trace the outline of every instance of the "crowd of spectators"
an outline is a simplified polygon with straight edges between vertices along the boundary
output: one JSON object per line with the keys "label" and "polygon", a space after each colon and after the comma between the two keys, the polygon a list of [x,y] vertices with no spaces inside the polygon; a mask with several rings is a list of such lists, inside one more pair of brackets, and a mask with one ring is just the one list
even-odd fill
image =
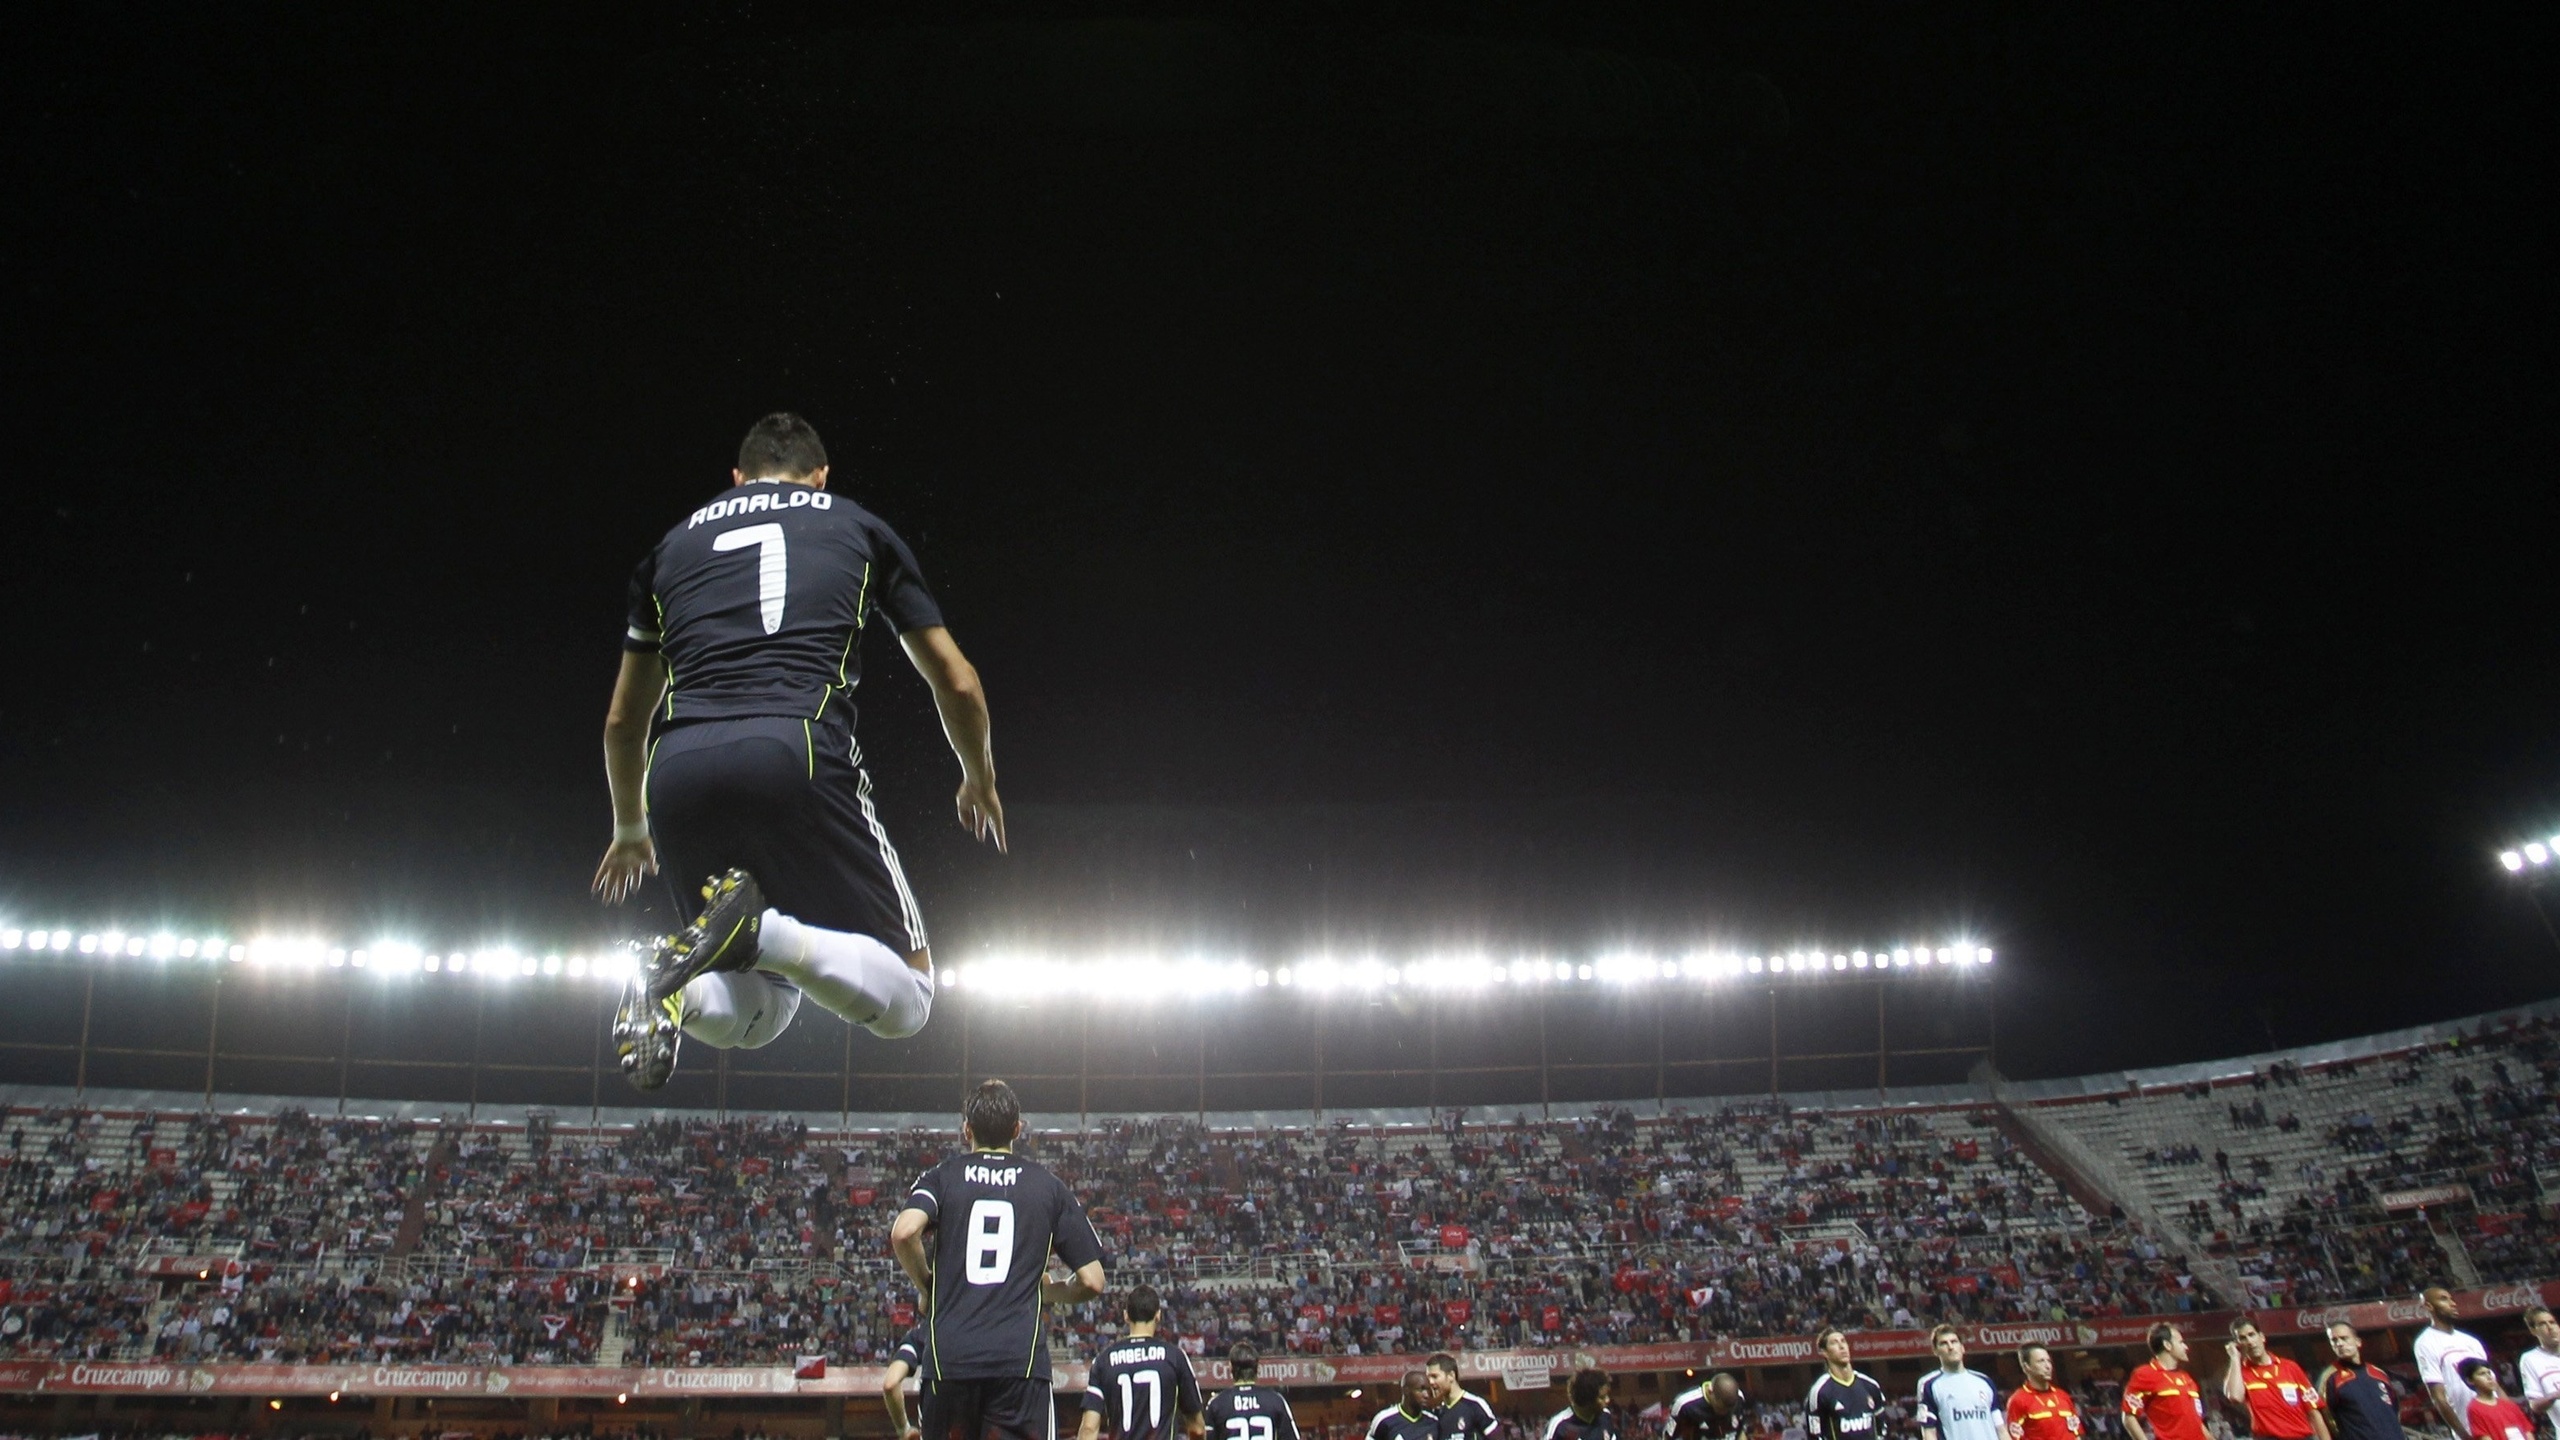
{"label": "crowd of spectators", "polygon": [[[1760,1106],[1641,1122],[1623,1113],[1582,1120],[1227,1133],[1170,1121],[1033,1137],[1028,1146],[1085,1195],[1121,1276],[1158,1282],[1204,1343],[1250,1337],[1275,1349],[1357,1353],[1426,1347],[1633,1343],[1955,1316],[1988,1320],[2175,1310],[2202,1302],[2178,1264],[2138,1235],[2093,1225],[2044,1173],[1978,1116],[1799,1112]],[[883,1360],[912,1320],[912,1296],[886,1257],[885,1233],[907,1184],[952,1142],[939,1132],[816,1138],[797,1122],[668,1122],[615,1132],[450,1126],[285,1115],[145,1118],[110,1136],[102,1116],[85,1112],[20,1117],[0,1180],[9,1255],[51,1264],[52,1280],[10,1300],[10,1352],[220,1360],[594,1361],[661,1365]],[[200,1273],[130,1279],[150,1252],[205,1257]],[[1096,1314],[1060,1315],[1062,1339],[1089,1343]]]}
{"label": "crowd of spectators", "polygon": [[[2171,1313],[2220,1305],[2162,1238],[2086,1212],[1985,1112],[1805,1111],[1761,1103],[1641,1121],[1625,1112],[1557,1122],[1449,1116],[1433,1127],[1209,1131],[1176,1119],[1031,1136],[1026,1146],[1085,1197],[1120,1280],[1155,1282],[1194,1341],[1328,1354],[1699,1340],[1725,1335]],[[794,1121],[676,1121],[600,1131],[271,1115],[112,1117],[80,1110],[10,1114],[0,1161],[0,1354],[227,1360],[718,1365],[882,1361],[914,1319],[910,1288],[887,1259],[886,1231],[909,1181],[948,1151],[949,1133],[816,1135]],[[2438,1054],[2398,1056],[2363,1084],[2372,1102],[2337,1111],[2323,1154],[2283,1174],[2244,1150],[2249,1136],[2289,1132],[2296,1108],[2227,1102],[2231,1147],[2183,1142],[2149,1158],[2198,1170],[2190,1238],[2240,1262],[2258,1297],[2301,1302],[2401,1293],[2446,1274],[2440,1236],[2453,1227],[2487,1279],[2560,1274],[2560,1241],[2541,1220],[2535,1172],[2560,1160],[2560,1042],[2541,1027],[2471,1042],[2460,1074],[2428,1091]],[[2383,1209],[2379,1194],[2450,1176],[2477,1200],[2432,1216]],[[1068,1354],[1090,1347],[1101,1306],[1056,1317]],[[2284,1064],[2258,1081],[2290,1092],[2341,1072]],[[152,1272],[151,1255],[205,1258],[194,1276]],[[2273,1186],[2291,1197],[2279,1212],[2244,1205]]]}
{"label": "crowd of spectators", "polygon": [[[2213,1193],[2190,1199],[2179,1219],[2192,1241],[2244,1267],[2255,1302],[2300,1304],[2406,1293],[2460,1271],[2451,1254],[2457,1249],[2484,1284],[2560,1275],[2560,1233],[2550,1224],[2538,1174],[2560,1168],[2560,1037],[2548,1023],[2537,1022],[2446,1040],[2390,1057],[2368,1075],[2353,1061],[2309,1069],[2287,1060],[2254,1078],[2258,1089],[2330,1086],[2326,1113],[2313,1128],[2322,1153],[2281,1168],[2266,1158],[2213,1150]],[[2268,1122],[2264,1098],[2227,1104],[2235,1148],[2247,1145],[2252,1131],[2300,1132],[2304,1123],[2290,1107]],[[2144,1156],[2150,1163],[2192,1163],[2203,1147],[2187,1146],[2179,1154]]]}

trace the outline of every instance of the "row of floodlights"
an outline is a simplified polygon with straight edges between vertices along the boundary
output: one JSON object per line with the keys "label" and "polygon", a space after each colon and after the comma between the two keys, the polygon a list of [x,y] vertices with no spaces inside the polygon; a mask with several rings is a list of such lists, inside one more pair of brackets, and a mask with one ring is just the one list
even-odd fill
{"label": "row of floodlights", "polygon": [[[1755,976],[1932,971],[1992,964],[1992,949],[1963,941],[1944,946],[1829,952],[1821,948],[1766,954],[1701,950],[1675,959],[1619,951],[1581,962],[1528,956],[1500,962],[1483,956],[1441,956],[1402,962],[1320,956],[1272,967],[1234,961],[1127,956],[1080,960],[1000,954],[941,967],[942,986],[1001,992],[1073,992],[1107,998],[1279,988],[1317,992],[1398,988],[1456,990],[1594,982],[1627,985],[1685,980],[1706,982]],[[194,936],[0,926],[0,951],[223,962],[279,969],[356,969],[378,973],[591,978],[619,983],[633,973],[638,955],[629,946],[593,954],[528,954],[509,946],[435,953],[397,940],[350,948],[311,940],[263,939],[236,941],[218,935]]]}
{"label": "row of floodlights", "polygon": [[628,949],[593,955],[525,954],[509,946],[435,953],[398,941],[351,948],[306,940],[260,939],[238,942],[221,936],[181,936],[167,932],[144,935],[113,930],[79,933],[66,929],[29,929],[0,925],[0,952],[75,953],[87,956],[195,960],[300,969],[349,968],[391,973],[416,973],[591,977],[620,981],[632,973],[637,959]]}
{"label": "row of floodlights", "polygon": [[1068,992],[1103,997],[1231,991],[1276,987],[1319,992],[1405,988],[1464,990],[1590,982],[1629,985],[1675,981],[1710,982],[1759,975],[1915,971],[1991,965],[1992,949],[1960,941],[1949,946],[1829,953],[1819,950],[1757,955],[1729,952],[1698,952],[1674,959],[1641,954],[1609,954],[1587,962],[1524,957],[1502,962],[1483,957],[1436,957],[1401,964],[1369,958],[1346,961],[1323,956],[1276,968],[1229,962],[1124,958],[1085,961],[999,955],[943,967],[941,984],[1003,994]]}
{"label": "row of floodlights", "polygon": [[2545,841],[2527,842],[2517,848],[2501,851],[2498,857],[2501,865],[2510,873],[2521,873],[2529,868],[2544,869],[2560,861],[2560,835],[2556,835]]}

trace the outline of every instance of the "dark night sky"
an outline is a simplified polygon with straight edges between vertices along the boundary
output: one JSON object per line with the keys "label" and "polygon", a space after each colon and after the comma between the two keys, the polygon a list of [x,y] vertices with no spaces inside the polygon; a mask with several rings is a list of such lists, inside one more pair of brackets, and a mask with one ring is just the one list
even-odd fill
{"label": "dark night sky", "polygon": [[2560,816],[2552,577],[2553,321],[2545,65],[2555,37],[2383,6],[2251,19],[2226,7],[1521,4],[882,8],[858,31],[834,7],[664,3],[556,19],[451,7],[96,7],[10,46],[4,216],[11,681],[0,694],[0,909],[15,917],[559,935],[619,933],[582,895],[608,823],[596,746],[628,568],[657,532],[714,492],[755,415],[790,406],[822,427],[844,487],[908,535],[991,692],[1016,854],[973,852],[947,817],[955,772],[891,640],[873,636],[866,741],[946,957],[999,936],[1166,937],[1289,951],[1316,938],[1881,940],[1967,928],[2003,949],[2009,1068],[2047,1074],[2329,1037],[2546,994],[2555,953],[2486,848]]}

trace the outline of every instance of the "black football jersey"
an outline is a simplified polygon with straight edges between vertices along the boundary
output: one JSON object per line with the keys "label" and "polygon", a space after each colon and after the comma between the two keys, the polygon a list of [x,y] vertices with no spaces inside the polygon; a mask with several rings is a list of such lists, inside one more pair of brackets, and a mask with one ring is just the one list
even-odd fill
{"label": "black football jersey", "polygon": [[1620,1440],[1621,1433],[1614,1413],[1605,1409],[1592,1419],[1586,1420],[1569,1407],[1551,1417],[1543,1432],[1543,1440]]}
{"label": "black football jersey", "polygon": [[1738,1404],[1732,1412],[1719,1411],[1713,1404],[1705,1385],[1677,1394],[1669,1405],[1671,1427],[1675,1440],[1729,1440],[1738,1433],[1743,1405]]}
{"label": "black football jersey", "polygon": [[1461,1390],[1451,1402],[1433,1412],[1440,1440],[1487,1440],[1498,1423],[1498,1418],[1484,1398]]}
{"label": "black football jersey", "polygon": [[1240,1382],[1210,1398],[1204,1412],[1207,1440],[1300,1440],[1294,1417],[1281,1391],[1252,1382]]}
{"label": "black football jersey", "polygon": [[1437,1440],[1441,1433],[1438,1411],[1428,1409],[1418,1412],[1406,1412],[1401,1403],[1387,1407],[1374,1414],[1367,1430],[1367,1440]]}
{"label": "black football jersey", "polygon": [[931,1250],[933,1289],[927,1315],[929,1373],[938,1380],[1047,1377],[1051,1373],[1041,1283],[1052,1252],[1073,1270],[1102,1259],[1100,1244],[1082,1207],[1065,1185],[1038,1163],[1008,1152],[981,1150],[949,1157],[920,1178],[906,1200],[907,1207],[923,1211],[936,1228]]}
{"label": "black football jersey", "polygon": [[1878,1416],[1887,1408],[1888,1400],[1879,1383],[1862,1372],[1852,1371],[1852,1379],[1844,1384],[1825,1372],[1814,1381],[1805,1403],[1807,1429],[1816,1440],[1870,1440],[1878,1431]]}
{"label": "black football jersey", "polygon": [[625,649],[662,653],[671,682],[661,722],[754,717],[821,718],[860,682],[860,632],[873,613],[884,614],[898,634],[943,623],[908,546],[882,521],[841,495],[790,482],[757,482],[732,488],[675,525],[639,564],[631,578]]}
{"label": "black football jersey", "polygon": [[1189,1359],[1168,1336],[1124,1338],[1106,1347],[1092,1364],[1082,1408],[1104,1417],[1106,1432],[1120,1440],[1169,1440],[1179,1416],[1198,1413],[1202,1408],[1202,1395]]}

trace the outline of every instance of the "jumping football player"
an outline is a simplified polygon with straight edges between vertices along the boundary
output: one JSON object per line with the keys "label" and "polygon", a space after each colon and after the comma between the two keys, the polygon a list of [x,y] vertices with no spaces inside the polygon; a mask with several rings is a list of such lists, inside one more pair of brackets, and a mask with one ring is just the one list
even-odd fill
{"label": "jumping football player", "polygon": [[625,990],[613,1023],[617,1055],[628,1080],[644,1091],[661,1087],[674,1069],[681,1035],[720,1048],[765,1046],[790,1024],[802,997],[887,1039],[913,1035],[928,1019],[935,986],[923,919],[872,800],[849,693],[860,683],[860,636],[875,612],[884,615],[928,687],[963,774],[955,805],[964,828],[1004,849],[1006,832],[991,759],[988,712],[977,674],[954,642],[907,546],[883,521],[828,488],[829,464],[816,430],[794,414],[761,419],[742,443],[731,489],[675,524],[634,571],[623,658],[603,734],[615,834],[593,880],[598,896],[619,903],[661,867],[682,887],[701,886],[704,905],[694,922],[661,940]]}

